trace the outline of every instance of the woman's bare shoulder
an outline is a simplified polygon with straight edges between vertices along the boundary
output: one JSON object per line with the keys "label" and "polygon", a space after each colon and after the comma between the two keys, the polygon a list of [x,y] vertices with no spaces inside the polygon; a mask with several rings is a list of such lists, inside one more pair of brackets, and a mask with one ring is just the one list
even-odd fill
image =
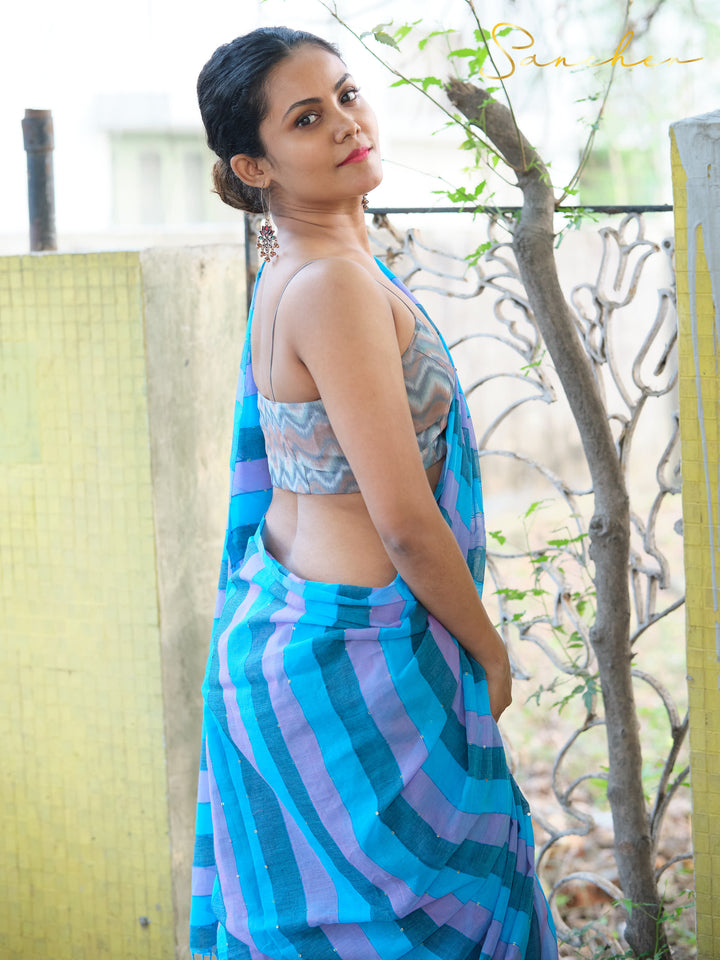
{"label": "woman's bare shoulder", "polygon": [[292,324],[290,336],[299,336],[308,345],[306,337],[342,338],[352,332],[353,340],[359,335],[373,336],[378,322],[386,326],[388,317],[392,318],[392,311],[382,287],[373,275],[370,268],[355,260],[338,256],[319,259],[308,263],[299,269],[286,284],[282,297],[281,310],[290,312],[296,318]]}
{"label": "woman's bare shoulder", "polygon": [[370,264],[366,265],[348,257],[330,256],[310,260],[295,269],[286,283],[286,293],[309,297],[315,301],[322,299],[333,299],[349,292],[355,293],[362,292],[372,295],[379,295],[377,280],[372,274]]}

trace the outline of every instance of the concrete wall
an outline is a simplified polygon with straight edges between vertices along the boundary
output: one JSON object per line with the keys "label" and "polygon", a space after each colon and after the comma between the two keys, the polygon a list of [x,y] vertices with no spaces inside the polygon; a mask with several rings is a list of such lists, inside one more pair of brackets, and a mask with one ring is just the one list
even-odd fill
{"label": "concrete wall", "polygon": [[161,960],[184,955],[199,731],[199,690],[208,642],[226,511],[232,404],[244,324],[244,283],[240,248],[216,247],[77,255],[42,255],[0,258],[0,562],[0,728],[6,764],[0,792],[0,955],[52,959],[104,958]]}
{"label": "concrete wall", "polygon": [[687,653],[690,719],[690,746],[698,951],[698,960],[716,960],[720,955],[720,724],[720,344],[720,116],[720,111],[675,123],[671,129],[679,331],[680,415],[682,454],[684,544],[687,597]]}

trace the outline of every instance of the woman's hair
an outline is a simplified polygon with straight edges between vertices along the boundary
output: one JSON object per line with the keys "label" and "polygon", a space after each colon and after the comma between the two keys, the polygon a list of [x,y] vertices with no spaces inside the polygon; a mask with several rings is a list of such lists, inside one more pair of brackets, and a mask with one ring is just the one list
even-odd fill
{"label": "woman's hair", "polygon": [[263,212],[261,191],[244,183],[231,169],[230,160],[235,154],[245,154],[254,158],[264,157],[266,151],[260,137],[259,128],[267,113],[266,82],[270,71],[296,47],[306,44],[314,44],[339,57],[339,52],[334,45],[312,34],[283,27],[268,27],[257,29],[218,48],[203,68],[198,78],[197,87],[199,107],[206,132],[208,146],[219,156],[212,173],[215,190],[223,201],[231,206],[252,213]]}

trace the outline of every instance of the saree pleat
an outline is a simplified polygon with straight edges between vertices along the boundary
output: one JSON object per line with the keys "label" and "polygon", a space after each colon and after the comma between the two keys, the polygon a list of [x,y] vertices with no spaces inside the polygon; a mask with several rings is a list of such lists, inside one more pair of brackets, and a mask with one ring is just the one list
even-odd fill
{"label": "saree pleat", "polygon": [[[204,707],[191,916],[191,952],[235,960],[400,960],[553,960],[558,954],[551,916],[535,874],[532,826],[527,803],[508,770],[500,733],[490,713],[485,671],[417,600],[399,575],[387,586],[370,588],[300,579],[266,552],[262,537],[263,519],[271,494],[249,350],[249,318],[236,405],[229,516],[209,658],[203,688]],[[481,487],[474,437],[465,399],[457,382],[446,430],[447,453],[435,500],[462,549],[480,593],[486,560]],[[410,294],[381,263],[387,277]]]}

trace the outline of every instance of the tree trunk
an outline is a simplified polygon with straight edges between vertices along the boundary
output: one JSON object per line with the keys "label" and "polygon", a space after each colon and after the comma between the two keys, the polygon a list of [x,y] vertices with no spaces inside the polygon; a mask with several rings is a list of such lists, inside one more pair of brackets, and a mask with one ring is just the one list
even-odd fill
{"label": "tree trunk", "polygon": [[510,111],[476,86],[453,79],[446,88],[449,98],[471,123],[479,127],[516,173],[524,200],[521,218],[514,231],[513,248],[527,296],[578,426],[593,485],[595,510],[590,524],[590,555],[595,567],[596,617],[590,636],[598,665],[605,712],[609,761],[608,796],[614,827],[615,856],[621,886],[628,901],[628,918],[625,937],[637,957],[670,957],[670,953],[660,919],[661,907],[653,868],[650,826],[641,779],[642,757],[631,673],[629,565],[630,521],[628,496],[617,450],[600,393],[590,363],[561,290],[554,258],[554,197],[548,173],[538,154],[516,127]]}

